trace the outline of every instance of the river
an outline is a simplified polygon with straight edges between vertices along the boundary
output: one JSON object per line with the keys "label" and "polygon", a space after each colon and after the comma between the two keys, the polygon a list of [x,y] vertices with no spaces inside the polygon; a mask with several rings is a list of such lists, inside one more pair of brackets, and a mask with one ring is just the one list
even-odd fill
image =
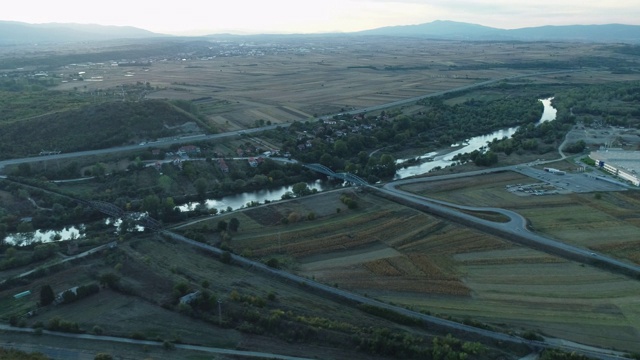
{"label": "river", "polygon": [[[495,139],[501,139],[505,137],[510,137],[514,134],[518,127],[514,127],[496,131],[492,133],[471,138],[465,141],[462,146],[458,144],[451,145],[456,150],[450,151],[431,152],[417,157],[397,160],[398,164],[417,159],[421,161],[428,160],[419,164],[398,169],[394,178],[399,179],[424,174],[436,168],[444,168],[452,165],[455,163],[452,159],[458,154],[469,153],[482,148]],[[535,124],[537,125],[549,121],[555,120],[557,111],[551,104],[552,98],[540,99],[544,107],[540,120]]]}
{"label": "river", "polygon": [[[235,210],[249,206],[251,204],[264,204],[265,202],[281,200],[283,195],[288,192],[292,192],[292,185],[288,185],[272,189],[266,189],[226,196],[219,199],[208,199],[203,202],[192,202],[177,206],[180,211],[194,211],[198,206],[203,205],[209,210],[216,208],[219,213],[225,212],[230,209]],[[37,230],[32,232],[11,234],[5,237],[3,241],[9,245],[20,246],[24,246],[36,243],[44,243],[56,241],[61,241],[77,239],[81,239],[85,237],[85,227],[83,224],[67,227],[61,230]],[[308,188],[320,192],[334,187],[333,185],[329,185],[327,181],[318,180],[307,183]],[[113,224],[116,230],[121,223],[120,220],[112,221],[112,219],[107,219],[105,224]],[[137,231],[143,231],[143,227],[137,227]]]}
{"label": "river", "polygon": [[[266,202],[281,200],[283,195],[288,192],[292,192],[292,186],[288,185],[273,189],[267,189],[226,196],[220,199],[209,199],[202,202],[193,202],[177,206],[182,211],[193,211],[200,205],[204,205],[209,210],[216,208],[220,213],[229,209],[236,210],[247,206],[251,204],[262,204]],[[321,180],[307,183],[308,188],[312,190],[322,191],[328,189],[328,184]]]}
{"label": "river", "polygon": [[[420,164],[403,168],[397,170],[395,178],[400,179],[426,173],[437,167],[443,168],[454,164],[453,157],[458,154],[470,152],[481,148],[494,139],[512,136],[518,127],[515,127],[496,131],[490,134],[472,138],[464,142],[463,146],[452,144],[453,151],[444,151],[444,153],[431,152],[418,157],[421,161],[428,158],[432,160]],[[227,196],[217,199],[208,199],[203,202],[193,202],[177,206],[180,211],[193,211],[199,206],[205,206],[207,210],[217,209],[218,213],[225,212],[230,209],[235,210],[246,207],[252,204],[262,204],[266,202],[280,200],[285,193],[292,191],[292,186],[284,186],[274,189],[266,189]],[[76,225],[59,231],[49,230],[40,230],[30,233],[21,233],[8,235],[3,241],[9,244],[21,246],[33,243],[42,243],[54,241],[60,241],[84,238],[85,225]],[[556,119],[556,109],[550,105],[553,98],[539,99],[545,107],[538,124]],[[311,190],[323,191],[331,187],[328,183],[319,180],[307,183]],[[416,158],[398,160],[399,164]],[[113,226],[118,227],[119,222],[115,221]]]}
{"label": "river", "polygon": [[67,227],[61,230],[37,230],[33,232],[25,233],[17,233],[9,235],[4,238],[4,242],[10,245],[19,246],[26,246],[35,243],[45,243],[55,241],[71,240],[84,238],[85,226],[83,225],[77,225],[73,226]]}

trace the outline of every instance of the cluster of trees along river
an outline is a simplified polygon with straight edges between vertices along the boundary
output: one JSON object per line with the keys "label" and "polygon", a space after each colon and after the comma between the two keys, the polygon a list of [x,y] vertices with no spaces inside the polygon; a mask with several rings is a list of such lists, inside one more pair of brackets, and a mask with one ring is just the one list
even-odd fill
{"label": "cluster of trees along river", "polygon": [[[570,127],[577,121],[588,123],[596,121],[627,126],[637,126],[640,112],[636,99],[640,85],[635,82],[613,85],[594,85],[572,88],[555,88],[553,105],[558,111],[557,120],[538,124],[544,109],[540,94],[550,94],[542,88],[528,89],[519,96],[519,85],[499,84],[490,89],[493,95],[473,98],[471,93],[460,93],[422,100],[420,110],[410,114],[394,109],[374,115],[350,116],[335,116],[335,125],[317,121],[297,122],[286,128],[280,128],[262,134],[271,142],[281,144],[281,151],[291,153],[292,157],[302,163],[320,163],[337,172],[346,171],[356,174],[372,183],[397,176],[400,170],[394,155],[414,149],[433,151],[502,129],[515,129],[511,137],[496,136],[485,150],[475,149],[459,155],[453,161],[473,161],[479,165],[493,165],[497,159],[496,154],[529,153],[542,154],[555,150]],[[102,174],[83,186],[81,193],[74,189],[73,195],[89,200],[105,200],[132,211],[148,211],[164,222],[175,222],[191,215],[238,208],[225,202],[225,196],[234,196],[251,205],[265,201],[256,191],[268,188],[280,193],[283,186],[304,183],[308,186],[298,188],[297,194],[288,188],[280,196],[300,196],[311,192],[319,175],[305,169],[299,164],[280,164],[268,159],[257,167],[235,164],[230,172],[222,173],[212,158],[217,155],[205,143],[199,144],[207,161],[186,162],[181,170],[168,164],[162,166],[161,175],[154,169],[145,167],[135,162],[127,172],[114,172],[108,176]],[[97,220],[100,215],[82,205],[31,189],[4,183],[1,188],[14,196],[12,205],[34,201],[38,207],[3,205],[0,209],[0,238],[24,230],[58,228]],[[56,171],[68,172],[67,168],[32,169],[22,166],[13,174],[20,182],[56,177]],[[571,144],[572,151],[581,151],[584,144]],[[39,187],[56,186],[36,180]],[[22,217],[31,217],[32,221],[25,226]],[[150,152],[146,150],[139,157],[150,158]],[[598,111],[588,104],[601,103]],[[203,206],[193,206],[193,201],[201,202]],[[496,96],[500,91],[511,95]],[[82,166],[70,164],[78,171]]]}

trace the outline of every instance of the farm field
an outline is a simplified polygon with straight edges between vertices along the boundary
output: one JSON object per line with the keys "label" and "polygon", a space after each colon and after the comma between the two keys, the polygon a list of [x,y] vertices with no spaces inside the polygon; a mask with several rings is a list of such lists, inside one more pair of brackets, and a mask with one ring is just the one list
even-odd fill
{"label": "farm field", "polygon": [[[305,121],[313,117],[380,104],[446,90],[486,80],[534,73],[536,66],[521,68],[508,65],[548,63],[550,55],[561,67],[574,60],[611,55],[611,49],[592,44],[548,43],[513,44],[507,43],[477,43],[410,39],[389,41],[383,38],[372,38],[362,41],[355,38],[319,38],[314,41],[283,40],[274,42],[271,47],[283,46],[283,50],[275,54],[271,51],[260,52],[262,43],[247,41],[246,45],[256,47],[255,53],[250,52],[245,56],[181,57],[171,56],[155,59],[146,67],[117,67],[107,63],[70,66],[60,71],[66,78],[82,70],[85,78],[100,77],[100,81],[85,81],[81,86],[72,81],[58,85],[57,89],[90,92],[116,88],[126,84],[147,84],[151,88],[143,95],[147,99],[166,98],[170,99],[195,100],[200,112],[209,124],[222,131],[231,131],[255,126],[256,122],[287,123],[295,121]],[[621,75],[603,71],[590,70],[569,74],[550,75],[514,81],[532,84],[547,84],[596,83],[639,79],[635,74]]]}
{"label": "farm field", "polygon": [[621,259],[640,264],[640,248],[636,234],[640,232],[640,216],[637,211],[640,201],[640,192],[632,190],[619,192],[594,193],[581,193],[559,194],[547,196],[518,196],[506,190],[507,185],[535,183],[532,179],[516,173],[504,173],[456,179],[445,182],[433,181],[404,187],[405,190],[463,205],[499,207],[516,211],[528,219],[532,228],[537,232],[556,239]]}
{"label": "farm field", "polygon": [[[555,256],[510,243],[499,238],[481,233],[381,199],[372,194],[356,193],[358,209],[346,209],[341,203],[339,194],[328,194],[243,211],[241,224],[249,218],[249,226],[240,230],[229,243],[235,251],[259,259],[277,258],[289,270],[325,283],[385,301],[459,320],[472,319],[504,331],[522,332],[530,331],[592,345],[638,352],[637,338],[640,331],[640,318],[636,308],[640,284],[629,278],[562,259]],[[309,220],[302,216],[299,221],[285,225],[273,225],[293,211],[302,213],[323,210],[325,215]],[[493,183],[520,181],[519,175],[499,174]],[[542,203],[529,214],[545,213],[545,204],[552,208],[554,203]],[[440,198],[452,201],[446,194],[450,189],[440,191]],[[264,223],[263,227],[256,227],[256,223]]]}
{"label": "farm field", "polygon": [[[196,220],[171,229],[194,239],[341,289],[423,312],[519,335],[534,333],[601,347],[640,353],[640,318],[638,281],[528,248],[384,199],[367,190],[349,188],[217,214],[201,212]],[[145,103],[144,99],[171,99],[177,114],[190,113],[183,124],[160,120],[159,128],[185,128],[194,138],[200,131],[222,132],[301,121],[437,92],[494,79],[515,77],[493,86],[443,99],[449,105],[515,96],[550,97],[556,89],[640,79],[640,74],[606,65],[637,63],[637,59],[615,52],[615,45],[536,42],[520,43],[368,39],[319,37],[282,44],[237,43],[212,40],[187,42],[195,51],[145,58],[140,64],[120,66],[111,62],[71,64],[58,68],[64,81],[53,89],[68,91],[80,102]],[[433,330],[370,314],[363,309],[318,296],[299,284],[287,283],[226,263],[223,259],[160,235],[106,230],[86,243],[119,242],[117,247],[0,287],[0,320],[28,327],[45,325],[58,318],[78,325],[83,332],[175,343],[184,343],[334,359],[376,359],[374,339],[400,335],[392,339],[406,348],[433,346]],[[498,207],[515,210],[527,218],[535,232],[604,254],[640,264],[639,216],[640,194],[636,192],[519,196],[505,189],[508,185],[538,181],[516,173],[503,173],[406,186],[405,190],[459,204]],[[141,165],[142,158],[113,155],[93,157],[78,170],[99,170],[130,175],[60,184],[55,187],[81,198],[102,197],[130,209],[146,199],[188,200],[200,191],[195,180],[210,180],[209,192],[251,181],[247,160],[230,160],[243,150],[277,149],[288,141],[275,131],[256,136],[247,131],[232,139],[210,142],[205,158],[227,157],[232,172],[226,176],[215,162],[193,162],[184,168],[171,166],[128,170],[131,165]],[[49,284],[56,293],[84,284],[100,285],[100,292],[70,304],[46,307],[34,314],[42,287]],[[20,206],[41,214],[53,214],[54,202],[39,203],[15,189],[0,192],[9,214]],[[204,358],[197,355],[136,347],[112,354],[126,358]],[[573,140],[587,136],[592,147],[612,139],[615,135],[582,128],[568,137]],[[500,155],[500,164],[516,164],[537,160],[539,153]],[[487,344],[490,358],[521,358],[524,354]],[[34,172],[54,166],[59,170],[75,164],[71,159],[34,165]],[[580,67],[578,72],[520,78],[516,76]],[[443,174],[479,169],[472,163],[439,170]],[[400,110],[406,114],[420,114],[426,107],[409,103]],[[196,56],[202,49],[228,48],[224,55]],[[489,212],[474,212],[475,216],[502,223],[505,218]],[[193,305],[181,303],[182,296],[199,291],[202,295]],[[3,279],[29,270],[25,265],[2,271]],[[0,253],[7,263],[28,250]],[[64,243],[46,261],[65,258]],[[403,148],[400,153],[412,158],[423,149]],[[280,172],[264,172],[262,186]],[[225,225],[232,219],[240,221],[238,232]],[[394,150],[386,144],[363,154]],[[565,161],[559,168],[570,172],[576,166]],[[146,144],[147,137],[140,135],[131,144]],[[16,300],[14,295],[29,290],[33,293]],[[555,157],[552,146],[544,157]],[[98,343],[88,352],[103,350]],[[306,137],[300,128],[297,142]],[[105,275],[117,284],[105,284]],[[449,141],[432,145],[448,147]],[[305,126],[304,133],[317,131]]]}
{"label": "farm field", "polygon": [[[149,236],[120,243],[118,247],[82,260],[59,271],[49,273],[10,289],[0,291],[3,318],[35,308],[39,291],[19,300],[13,299],[12,294],[49,284],[58,292],[82,284],[97,282],[96,276],[113,271],[120,279],[120,291],[104,287],[98,293],[70,304],[52,305],[39,309],[35,315],[23,319],[21,326],[31,327],[39,323],[46,325],[55,319],[77,324],[82,332],[148,340],[273,353],[307,357],[311,354],[320,358],[349,359],[377,359],[376,355],[358,351],[351,346],[352,331],[387,327],[399,332],[406,331],[392,322],[369,315],[355,308],[308,293],[304,288],[259,275],[239,267],[222,263],[216,258],[183,244],[167,240],[159,236]],[[116,347],[107,342],[85,342],[78,346],[58,340],[57,344],[46,338],[29,337],[19,342],[24,345],[34,343],[51,347],[71,347],[84,354],[104,352],[128,358],[199,358],[203,353],[177,351],[173,352],[150,346],[130,346]],[[221,301],[222,327],[218,322],[218,313],[190,313],[179,306],[175,310],[176,284],[188,284],[189,291],[207,291]],[[271,323],[286,322],[286,335],[262,334],[257,331],[238,331],[232,322],[244,321],[243,328],[261,325],[268,317]],[[323,337],[321,342],[312,336],[304,342],[304,324],[314,324],[313,335]],[[427,331],[416,328],[408,331],[417,336],[430,336]],[[2,340],[10,341],[8,336]]]}

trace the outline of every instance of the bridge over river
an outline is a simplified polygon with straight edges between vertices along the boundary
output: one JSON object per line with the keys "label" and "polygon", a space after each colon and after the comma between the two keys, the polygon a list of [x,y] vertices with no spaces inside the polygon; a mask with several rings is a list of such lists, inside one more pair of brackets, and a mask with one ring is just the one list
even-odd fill
{"label": "bridge over river", "polygon": [[347,172],[343,173],[337,173],[325,166],[320,164],[315,163],[313,164],[308,164],[302,165],[309,169],[326,175],[335,178],[341,179],[352,184],[362,186],[368,186],[369,184],[367,181],[353,174]]}

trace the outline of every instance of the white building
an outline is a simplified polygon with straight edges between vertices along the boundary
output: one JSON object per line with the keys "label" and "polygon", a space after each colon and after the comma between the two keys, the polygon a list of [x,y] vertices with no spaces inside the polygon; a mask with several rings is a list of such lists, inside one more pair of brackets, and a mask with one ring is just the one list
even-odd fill
{"label": "white building", "polygon": [[640,151],[627,151],[620,149],[610,148],[608,149],[600,150],[591,152],[589,156],[596,162],[596,166],[603,168],[604,170],[625,180],[636,186],[640,186],[640,178],[637,176],[640,171]]}

